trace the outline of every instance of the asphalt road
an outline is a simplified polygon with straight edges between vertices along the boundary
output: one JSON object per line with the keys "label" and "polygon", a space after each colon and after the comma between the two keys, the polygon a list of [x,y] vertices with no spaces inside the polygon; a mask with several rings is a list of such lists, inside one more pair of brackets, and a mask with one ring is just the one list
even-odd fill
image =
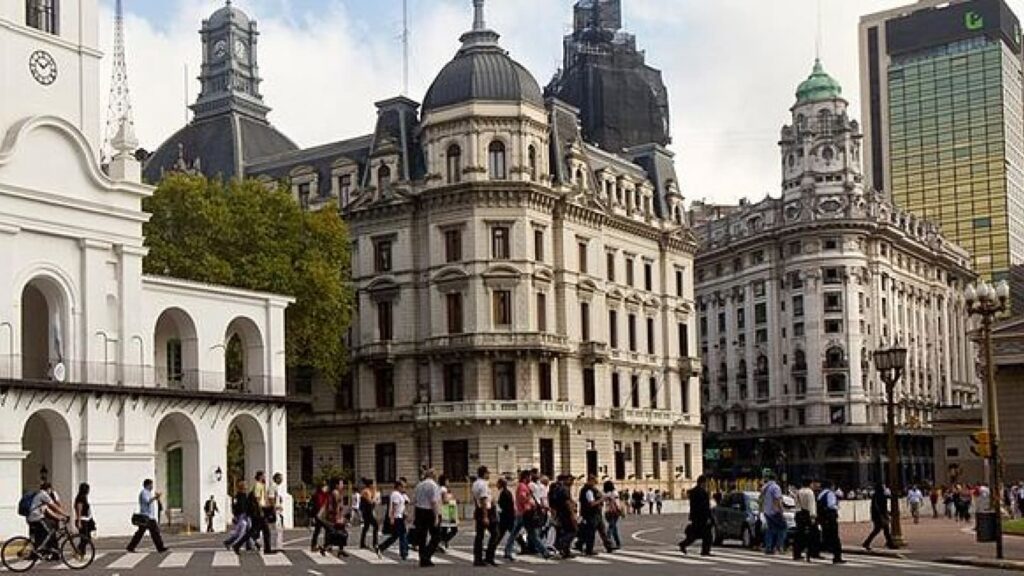
{"label": "asphalt road", "polygon": [[[984,576],[1007,573],[995,570],[955,566],[920,560],[858,555],[848,555],[846,565],[834,566],[829,561],[796,562],[787,556],[767,557],[759,552],[730,547],[715,548],[711,557],[697,556],[698,547],[691,548],[690,556],[684,556],[675,548],[682,516],[627,518],[622,526],[624,549],[615,553],[562,561],[550,561],[524,556],[514,563],[504,563],[496,568],[472,568],[471,537],[465,525],[447,553],[436,556],[437,568],[420,569],[413,560],[402,563],[394,551],[379,559],[371,552],[349,547],[350,557],[341,559],[308,552],[309,531],[297,530],[287,533],[285,552],[269,556],[243,552],[240,557],[219,547],[223,535],[179,535],[166,538],[171,551],[164,554],[154,553],[147,538],[137,553],[128,554],[121,548],[124,543],[118,540],[99,540],[98,557],[91,567],[77,574],[110,576],[160,574],[189,576],[243,574],[320,576],[335,575],[379,576],[382,572],[391,573],[417,572],[442,575],[475,573],[586,576],[622,576],[622,569],[630,570],[630,576],[671,574],[780,576],[822,574],[870,574],[874,576]],[[39,564],[32,572],[53,570],[58,564]]]}

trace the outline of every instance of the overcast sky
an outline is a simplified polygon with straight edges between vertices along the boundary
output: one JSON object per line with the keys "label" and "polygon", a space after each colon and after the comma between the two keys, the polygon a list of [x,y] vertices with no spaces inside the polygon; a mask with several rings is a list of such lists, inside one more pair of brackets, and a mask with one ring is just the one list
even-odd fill
{"label": "overcast sky", "polygon": [[[685,198],[722,202],[777,194],[780,179],[777,146],[779,131],[795,99],[794,89],[811,71],[820,19],[822,60],[826,69],[841,83],[855,118],[860,118],[856,27],[862,14],[907,4],[912,0],[623,0],[625,28],[636,35],[650,65],[662,69],[671,100],[673,148]],[[402,0],[234,0],[234,4],[258,21],[260,33],[258,54],[265,102],[272,107],[271,122],[303,147],[365,134],[373,129],[375,102],[402,92]],[[185,104],[196,98],[201,45],[198,33],[202,20],[223,4],[223,0],[125,0],[129,79],[140,145],[151,150],[185,123]],[[573,0],[487,0],[488,25],[502,34],[501,44],[545,86],[561,62],[562,36],[570,29]],[[411,38],[410,97],[419,101],[442,66],[455,54],[459,35],[471,26],[471,0],[409,0]],[[100,0],[105,12],[101,28],[104,51],[111,52],[113,0]],[[1016,14],[1024,14],[1024,0],[1009,0]],[[107,58],[103,79],[104,95],[108,87],[109,62]]]}

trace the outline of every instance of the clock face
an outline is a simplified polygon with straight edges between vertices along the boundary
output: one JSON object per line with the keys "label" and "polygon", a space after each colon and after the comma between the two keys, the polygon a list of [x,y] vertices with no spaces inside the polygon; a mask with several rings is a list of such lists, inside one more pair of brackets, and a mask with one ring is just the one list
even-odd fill
{"label": "clock face", "polygon": [[245,43],[241,40],[236,40],[233,45],[235,57],[240,60],[245,60],[247,53],[247,48]]}
{"label": "clock face", "polygon": [[56,63],[53,57],[45,51],[40,50],[31,54],[29,64],[30,72],[36,81],[45,86],[51,85],[56,81],[58,72]]}
{"label": "clock face", "polygon": [[214,44],[213,54],[215,58],[220,59],[224,58],[227,53],[227,44],[225,40],[219,40]]}

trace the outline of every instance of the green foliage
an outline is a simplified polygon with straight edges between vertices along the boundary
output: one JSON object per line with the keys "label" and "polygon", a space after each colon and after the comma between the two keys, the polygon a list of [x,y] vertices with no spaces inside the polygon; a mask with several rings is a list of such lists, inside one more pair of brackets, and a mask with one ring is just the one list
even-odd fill
{"label": "green foliage", "polygon": [[286,311],[286,342],[288,366],[309,366],[327,381],[336,382],[345,371],[346,355],[343,338],[350,321],[353,301],[350,279],[350,245],[346,227],[332,202],[315,212],[304,212],[284,187],[271,189],[255,180],[223,182],[198,176],[171,173],[160,184],[153,196],[144,200],[144,208],[152,217],[144,227],[149,252],[144,261],[144,272],[196,281],[288,295],[297,299]]}

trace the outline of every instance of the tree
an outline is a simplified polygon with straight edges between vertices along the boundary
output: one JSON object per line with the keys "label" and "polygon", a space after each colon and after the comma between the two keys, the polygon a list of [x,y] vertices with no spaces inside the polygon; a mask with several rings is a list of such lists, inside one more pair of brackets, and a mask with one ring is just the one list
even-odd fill
{"label": "tree", "polygon": [[151,197],[144,200],[143,207],[152,217],[143,227],[149,252],[144,261],[145,273],[288,295],[297,299],[286,311],[286,355],[289,368],[309,367],[328,382],[338,382],[346,368],[345,332],[351,319],[353,296],[350,280],[350,246],[347,229],[333,202],[314,212],[304,212],[284,187],[270,188],[255,180],[224,182],[178,173],[166,176]]}

